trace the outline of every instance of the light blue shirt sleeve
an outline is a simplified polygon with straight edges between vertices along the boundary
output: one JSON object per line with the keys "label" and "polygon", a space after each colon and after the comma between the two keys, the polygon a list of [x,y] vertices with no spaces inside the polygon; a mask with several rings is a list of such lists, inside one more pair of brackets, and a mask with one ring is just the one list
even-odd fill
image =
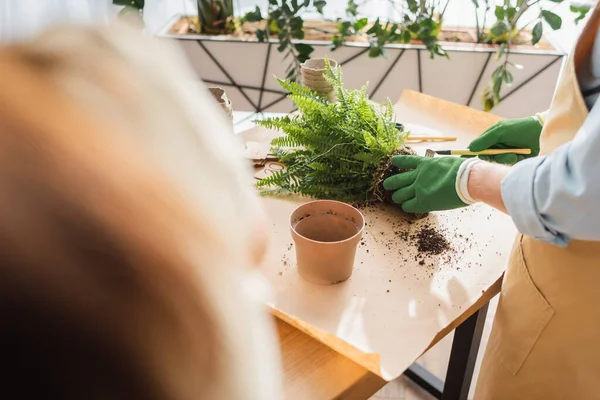
{"label": "light blue shirt sleeve", "polygon": [[538,240],[564,247],[573,239],[581,240],[600,241],[600,101],[598,101],[600,89],[600,29],[596,34],[594,46],[577,69],[577,78],[587,107],[590,113],[573,140],[559,147],[548,155],[529,159],[517,163],[501,183],[501,193],[506,207],[519,231]]}
{"label": "light blue shirt sleeve", "polygon": [[588,117],[573,140],[559,147],[548,155],[525,160],[516,164],[502,182],[501,187],[502,197],[507,209],[519,231],[538,240],[564,247],[573,239],[583,240],[600,241],[600,102],[595,102]]}

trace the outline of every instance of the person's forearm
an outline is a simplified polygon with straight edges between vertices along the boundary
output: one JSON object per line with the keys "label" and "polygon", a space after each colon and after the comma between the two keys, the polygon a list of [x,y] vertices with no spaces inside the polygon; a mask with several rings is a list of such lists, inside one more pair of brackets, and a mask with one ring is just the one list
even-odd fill
{"label": "person's forearm", "polygon": [[510,171],[510,167],[498,164],[488,163],[490,162],[481,161],[474,164],[470,172],[468,182],[468,190],[471,197],[476,201],[485,203],[507,214],[507,211],[501,193],[501,183],[503,179]]}

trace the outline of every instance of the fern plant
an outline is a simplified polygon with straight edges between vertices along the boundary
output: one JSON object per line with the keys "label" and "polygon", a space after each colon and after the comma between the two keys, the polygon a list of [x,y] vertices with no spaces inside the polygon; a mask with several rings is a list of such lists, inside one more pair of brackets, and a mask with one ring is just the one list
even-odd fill
{"label": "fern plant", "polygon": [[333,199],[347,202],[370,201],[385,201],[386,194],[381,185],[385,178],[395,172],[391,164],[391,156],[397,154],[415,154],[403,145],[408,132],[396,126],[393,108],[389,101],[382,107],[370,102],[366,92],[367,86],[357,90],[346,90],[343,85],[341,67],[332,68],[326,59],[326,71],[324,76],[334,88],[336,101],[331,102],[293,81],[277,79],[279,84],[290,93],[288,97],[297,105],[298,113],[294,115],[256,121],[260,126],[281,131],[286,135],[274,139],[271,144],[273,153],[286,165],[286,170],[277,172],[261,180],[257,184],[264,194],[288,192],[324,199]]}

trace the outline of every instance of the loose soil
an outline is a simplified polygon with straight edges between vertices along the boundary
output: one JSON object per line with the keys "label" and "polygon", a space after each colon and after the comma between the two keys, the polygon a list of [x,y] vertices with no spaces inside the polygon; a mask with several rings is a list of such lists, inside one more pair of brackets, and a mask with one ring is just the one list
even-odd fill
{"label": "loose soil", "polygon": [[417,249],[422,253],[436,254],[441,254],[446,250],[450,248],[449,242],[446,240],[445,236],[433,228],[426,226],[422,227],[416,235]]}
{"label": "loose soil", "polygon": [[[333,21],[324,21],[306,20],[304,23],[305,40],[310,41],[325,41],[330,42],[339,31],[337,22]],[[439,34],[438,38],[440,42],[451,43],[459,45],[464,44],[472,45],[476,43],[476,32],[475,28],[466,27],[464,28],[454,28],[448,27]],[[264,20],[259,22],[246,22],[241,25],[240,29],[230,34],[216,35],[249,40],[256,38],[255,32],[259,29],[264,31],[266,23]],[[543,38],[537,45],[530,45],[532,36],[531,31],[522,31],[517,38],[513,38],[513,47],[528,49],[553,50],[552,45]],[[182,17],[170,28],[169,33],[179,35],[198,34],[196,22],[198,17]],[[359,42],[368,43],[368,38],[364,35],[355,35],[346,37],[346,42]],[[409,44],[422,44],[422,41],[414,40]],[[496,45],[486,44],[479,44],[479,46],[486,46],[493,47]],[[277,38],[276,33],[269,36],[273,39]],[[369,29],[370,25],[367,25],[363,31],[365,32]]]}
{"label": "loose soil", "polygon": [[[359,245],[367,246],[367,237],[371,235],[373,240],[383,246],[384,256],[387,251],[392,254],[397,253],[401,262],[408,263],[415,262],[425,270],[432,274],[439,263],[440,258],[444,260],[446,264],[450,265],[462,258],[466,248],[473,245],[454,229],[446,227],[440,227],[427,220],[416,220],[399,215],[388,214],[379,216],[372,212],[384,206],[371,203],[360,205],[368,217],[377,220],[383,218],[388,228],[384,231],[373,232],[372,227],[374,222],[365,225],[365,233]],[[412,250],[407,249],[407,246],[412,247]]]}

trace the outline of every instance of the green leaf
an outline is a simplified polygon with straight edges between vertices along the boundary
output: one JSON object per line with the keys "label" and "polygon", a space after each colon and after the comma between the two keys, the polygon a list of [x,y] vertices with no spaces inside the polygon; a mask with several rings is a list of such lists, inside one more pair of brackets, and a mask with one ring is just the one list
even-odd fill
{"label": "green leaf", "polygon": [[289,40],[285,39],[283,40],[281,40],[279,46],[278,45],[278,50],[279,52],[283,52],[287,47],[290,43]]}
{"label": "green leaf", "polygon": [[535,25],[532,31],[532,44],[534,45],[538,43],[541,39],[543,34],[543,23],[539,20]]}
{"label": "green leaf", "polygon": [[323,14],[323,10],[326,5],[326,1],[324,0],[315,0],[313,3],[317,10],[320,14]]}
{"label": "green leaf", "polygon": [[513,82],[513,76],[511,72],[505,69],[504,72],[503,79],[506,84],[509,85]]}
{"label": "green leaf", "polygon": [[298,0],[291,0],[292,10],[293,8],[294,12],[297,12],[298,11],[300,7],[298,3]]}
{"label": "green leaf", "polygon": [[269,4],[275,6],[279,5],[278,4],[278,1],[276,0],[269,0]]}
{"label": "green leaf", "polygon": [[493,99],[489,98],[484,98],[484,111],[488,111],[487,112],[491,111],[494,107],[495,105]]}
{"label": "green leaf", "polygon": [[493,72],[491,77],[492,81],[495,81],[497,79],[502,79],[503,74],[504,70],[505,69],[503,65],[498,66]]}
{"label": "green leaf", "polygon": [[372,46],[371,46],[369,50],[369,57],[374,58],[385,55],[384,54],[384,52],[383,47],[382,47],[376,45]]}
{"label": "green leaf", "polygon": [[503,80],[501,76],[500,78],[498,78],[493,81],[492,92],[494,100],[498,101],[500,98],[500,92]]}
{"label": "green leaf", "polygon": [[401,35],[401,39],[405,44],[410,43],[411,39],[412,41],[412,36],[410,31],[406,30],[404,30]]}
{"label": "green leaf", "polygon": [[505,14],[509,21],[512,21],[515,16],[517,11],[516,8],[512,7],[508,7]]}
{"label": "green leaf", "polygon": [[337,35],[332,38],[332,42],[330,46],[330,49],[333,51],[342,46],[344,42],[343,36]]}
{"label": "green leaf", "polygon": [[504,22],[500,22],[496,24],[491,28],[491,32],[494,36],[495,37],[499,37],[508,32],[508,30],[506,25]]}
{"label": "green leaf", "polygon": [[426,29],[430,29],[434,27],[434,21],[430,18],[425,18],[421,20],[420,20],[418,24],[419,24],[420,28]]}
{"label": "green leaf", "polygon": [[541,16],[550,26],[553,30],[557,30],[561,28],[562,24],[562,19],[557,15],[551,12],[546,10],[542,10],[541,12]]}
{"label": "green leaf", "polygon": [[417,0],[406,0],[408,6],[411,13],[415,13],[417,12],[419,7],[419,2],[418,4]]}
{"label": "green leaf", "polygon": [[577,24],[586,17],[587,14],[591,8],[591,6],[587,5],[577,5],[575,6],[570,6],[570,10],[575,13],[579,14],[575,20],[575,24]]}
{"label": "green leaf", "polygon": [[283,0],[282,4],[280,8],[285,15],[290,16],[294,14],[289,6],[285,0]]}
{"label": "green leaf", "polygon": [[420,27],[421,28],[419,23],[415,22],[416,23],[413,23],[408,26],[408,30],[412,32],[413,33],[418,33],[420,31]]}
{"label": "green leaf", "polygon": [[289,22],[289,25],[292,29],[292,31],[297,30],[301,30],[303,27],[303,19],[300,17],[296,16],[296,17],[291,18]]}
{"label": "green leaf", "polygon": [[583,5],[571,5],[570,7],[570,11],[577,13],[588,13],[591,8],[591,6],[586,4],[581,4]]}
{"label": "green leaf", "polygon": [[378,34],[380,31],[381,33],[381,27],[382,29],[379,19],[379,17],[372,26],[366,33],[370,35],[371,34]]}
{"label": "green leaf", "polygon": [[351,35],[352,33],[350,30],[351,26],[352,28],[352,23],[349,21],[342,21],[338,26],[338,32],[345,36]]}
{"label": "green leaf", "polygon": [[258,22],[262,20],[264,20],[263,19],[260,8],[257,5],[255,9],[256,10],[246,13],[242,20],[250,22]]}
{"label": "green leaf", "polygon": [[304,0],[303,4],[301,5],[304,7],[309,7],[310,5],[310,0]]}
{"label": "green leaf", "polygon": [[506,49],[506,43],[502,43],[499,48],[496,54],[495,59],[497,61],[501,58],[504,53]]}
{"label": "green leaf", "polygon": [[314,50],[315,49],[311,46],[307,44],[303,43],[296,43],[298,44],[294,44],[295,49],[301,54],[306,55],[310,55]]}
{"label": "green leaf", "polygon": [[496,6],[495,9],[495,14],[496,18],[500,21],[504,19],[505,15],[505,10],[503,6]]}
{"label": "green leaf", "polygon": [[358,5],[353,1],[355,0],[348,0],[346,11],[347,15],[355,17],[358,13]]}
{"label": "green leaf", "polygon": [[277,9],[272,9],[269,13],[269,19],[279,21],[279,19],[282,15],[282,13],[280,9],[276,8]]}
{"label": "green leaf", "polygon": [[357,31],[359,31],[363,29],[368,23],[368,19],[366,18],[361,18],[354,23],[354,29]]}
{"label": "green leaf", "polygon": [[301,64],[308,60],[310,58],[310,54],[299,54],[297,58],[298,62]]}
{"label": "green leaf", "polygon": [[556,3],[561,3],[565,0],[548,0],[553,2]]}

